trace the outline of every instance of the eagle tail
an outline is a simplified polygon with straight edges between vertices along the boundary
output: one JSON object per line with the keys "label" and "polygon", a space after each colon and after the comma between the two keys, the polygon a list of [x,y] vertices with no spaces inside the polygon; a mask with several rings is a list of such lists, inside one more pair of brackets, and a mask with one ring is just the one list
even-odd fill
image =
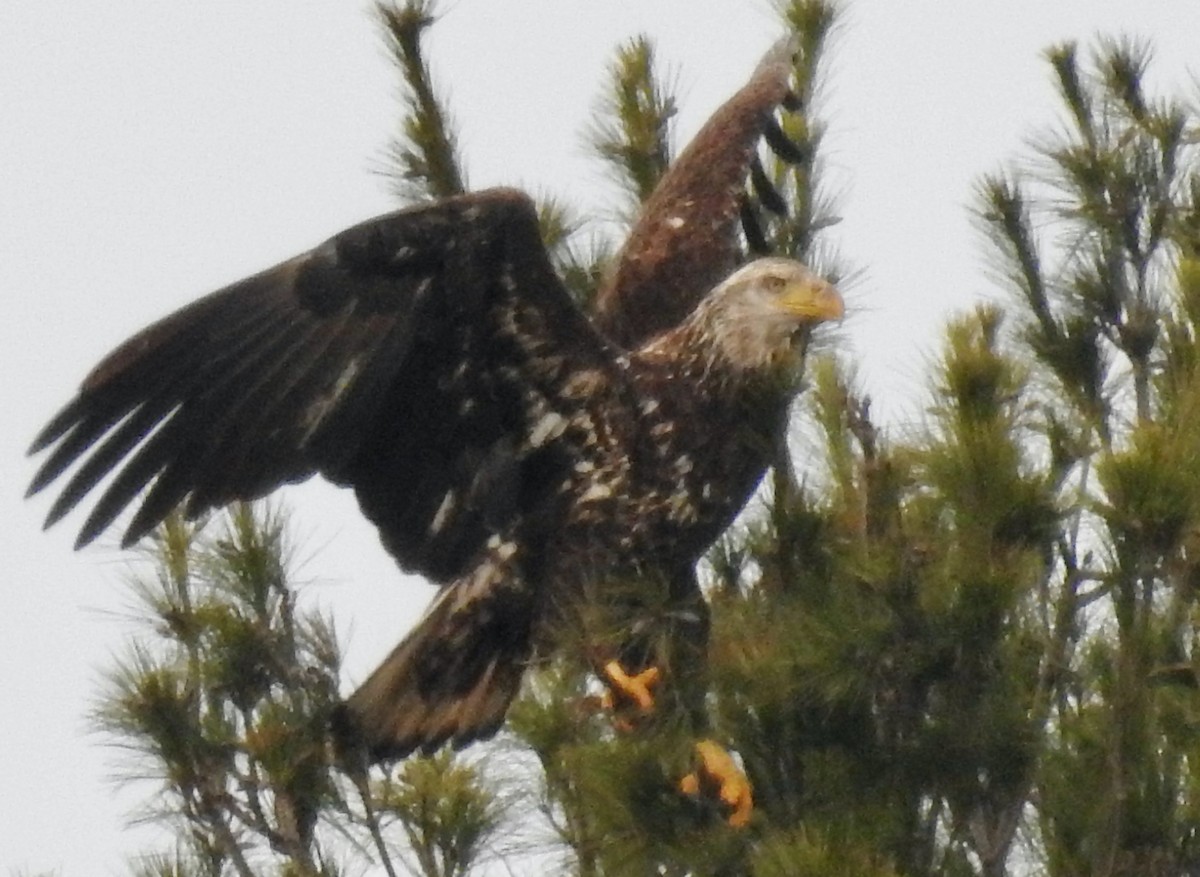
{"label": "eagle tail", "polygon": [[428,753],[448,740],[457,746],[495,734],[517,692],[531,652],[536,605],[531,592],[508,565],[493,557],[466,576],[446,585],[415,628],[334,714],[334,736],[345,751],[366,753],[372,761],[403,757],[417,750]]}

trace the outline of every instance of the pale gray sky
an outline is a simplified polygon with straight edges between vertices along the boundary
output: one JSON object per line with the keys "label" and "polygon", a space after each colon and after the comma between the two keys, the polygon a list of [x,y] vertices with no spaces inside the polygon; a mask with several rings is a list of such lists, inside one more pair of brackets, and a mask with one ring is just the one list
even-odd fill
{"label": "pale gray sky", "polygon": [[[39,532],[46,501],[20,501],[34,466],[22,456],[29,440],[96,360],[131,331],[191,299],[307,248],[343,227],[393,207],[382,179],[372,173],[396,119],[395,84],[364,2],[268,0],[152,4],[127,0],[48,0],[0,5],[0,292],[9,317],[1,326],[0,537],[6,577],[0,621],[0,870],[60,868],[64,875],[121,874],[122,856],[147,836],[122,832],[123,812],[138,799],[115,793],[105,779],[111,755],[87,729],[86,714],[100,668],[124,647],[122,579],[128,561],[110,545],[71,553],[77,516],[47,535]],[[1056,120],[1053,90],[1040,50],[1055,41],[1107,33],[1151,38],[1157,49],[1156,80],[1197,95],[1190,62],[1200,31],[1200,4],[1192,0],[956,0],[856,0],[833,43],[831,87],[825,95],[831,180],[841,192],[838,247],[866,273],[850,292],[852,314],[841,334],[890,422],[900,426],[918,416],[920,379],[945,316],[992,292],[968,210],[973,180],[1011,158]],[[651,33],[682,87],[678,134],[685,139],[745,78],[780,33],[765,0],[451,0],[429,46],[439,82],[451,95],[474,188],[503,183],[549,191],[582,204],[610,204],[602,173],[586,154],[582,139],[614,44],[639,32]],[[313,594],[350,630],[348,673],[361,679],[417,614],[429,590],[404,584],[347,498],[329,488],[292,490]]]}

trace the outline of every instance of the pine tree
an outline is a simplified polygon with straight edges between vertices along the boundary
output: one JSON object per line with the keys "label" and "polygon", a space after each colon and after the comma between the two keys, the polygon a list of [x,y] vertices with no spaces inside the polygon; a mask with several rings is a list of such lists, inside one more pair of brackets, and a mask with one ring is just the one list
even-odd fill
{"label": "pine tree", "polygon": [[[338,693],[339,651],[327,618],[300,610],[288,573],[285,522],[277,510],[241,506],[201,526],[171,520],[149,548],[154,574],[138,584],[148,631],[113,674],[97,718],[129,752],[131,774],[159,784],[154,817],[174,827],[175,849],[139,858],[136,874],[352,874],[371,864],[390,874],[481,874],[497,854],[530,871],[598,875],[1177,875],[1199,867],[1200,670],[1194,657],[1200,575],[1200,175],[1195,174],[1197,119],[1182,104],[1146,94],[1147,48],[1104,41],[1091,53],[1067,43],[1046,53],[1063,98],[1065,127],[1037,151],[1034,173],[989,175],[980,182],[976,206],[1006,297],[951,320],[926,392],[927,422],[900,436],[878,422],[850,364],[826,351],[812,351],[809,385],[760,497],[702,566],[714,620],[707,705],[712,735],[735,750],[753,784],[756,809],[747,828],[730,827],[720,803],[679,790],[690,769],[696,730],[671,714],[629,732],[597,705],[597,685],[580,650],[536,671],[497,742],[360,774],[343,768],[323,733]],[[836,218],[821,185],[821,60],[837,15],[828,1],[792,0],[781,11],[798,40],[794,102],[779,115],[780,137],[753,168],[745,250],[786,253],[843,278],[825,234]],[[410,98],[389,156],[389,180],[405,202],[464,191],[468,177],[445,102],[431,83],[420,36],[437,21],[433,0],[380,6],[381,22]],[[640,36],[618,49],[607,88],[607,115],[592,132],[596,151],[624,192],[631,217],[670,163],[675,97],[659,72],[653,42]],[[561,202],[543,199],[543,233],[561,271],[583,302],[593,293],[611,251]]]}
{"label": "pine tree", "polygon": [[[1045,180],[987,179],[982,186],[982,217],[992,229],[1018,297],[1020,348],[1043,385],[1039,421],[1056,464],[1062,515],[1042,605],[1049,648],[1041,663],[1036,716],[1043,738],[1035,778],[1038,835],[1049,865],[1061,874],[1179,874],[1197,866],[1197,803],[1190,765],[1196,754],[1197,687],[1192,654],[1197,620],[1193,571],[1197,496],[1194,474],[1197,448],[1195,262],[1197,224],[1196,117],[1176,101],[1148,96],[1143,83],[1151,52],[1134,43],[1105,41],[1084,60],[1075,44],[1060,45],[1047,52],[1070,120],[1065,134],[1044,150]],[[1056,242],[1034,232],[1042,220],[1058,231]]]}

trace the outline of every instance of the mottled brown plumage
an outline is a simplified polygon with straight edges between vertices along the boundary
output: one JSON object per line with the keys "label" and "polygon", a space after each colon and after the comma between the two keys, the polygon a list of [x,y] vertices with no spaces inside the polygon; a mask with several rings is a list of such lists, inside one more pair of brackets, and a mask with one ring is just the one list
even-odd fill
{"label": "mottled brown plumage", "polygon": [[380,758],[490,734],[500,723],[532,655],[550,650],[581,602],[607,599],[615,584],[644,576],[669,583],[673,600],[693,607],[693,641],[702,652],[708,623],[692,569],[698,557],[739,510],[760,478],[791,395],[804,340],[814,323],[841,315],[841,301],[827,284],[790,259],[760,259],[717,284],[732,264],[740,197],[765,118],[786,93],[785,62],[771,56],[743,91],[718,112],[652,197],[591,320],[572,302],[541,245],[533,202],[516,190],[494,189],[393,213],[347,230],[306,254],[212,294],[155,323],[114,351],[86,377],[78,393],[35,439],[33,452],[47,452],[29,490],[68,478],[47,519],[55,523],[112,474],[83,525],[78,544],[87,544],[134,506],[123,542],[138,540],[177,506],[192,516],[235,499],[250,499],[317,473],[352,490],[400,567],[423,574],[443,588],[419,625],[348,701],[338,720],[343,739]]}
{"label": "mottled brown plumage", "polygon": [[[683,324],[627,355],[619,352],[608,367],[564,371],[529,417],[528,437],[513,450],[518,461],[534,461],[535,480],[553,484],[536,506],[525,506],[507,529],[492,535],[469,575],[445,588],[420,624],[349,701],[349,720],[377,755],[402,754],[414,746],[451,737],[461,742],[494,729],[520,682],[520,668],[535,653],[553,650],[564,626],[570,629],[578,600],[605,599],[606,585],[612,585],[611,599],[627,599],[620,586],[639,578],[674,584],[676,600],[691,604],[700,637],[706,633],[706,617],[694,585],[693,568],[700,555],[739,511],[758,482],[795,387],[804,333],[818,321],[841,316],[841,300],[829,285],[789,259],[765,259],[746,266],[710,294]],[[477,716],[478,726],[462,725],[464,716]]]}

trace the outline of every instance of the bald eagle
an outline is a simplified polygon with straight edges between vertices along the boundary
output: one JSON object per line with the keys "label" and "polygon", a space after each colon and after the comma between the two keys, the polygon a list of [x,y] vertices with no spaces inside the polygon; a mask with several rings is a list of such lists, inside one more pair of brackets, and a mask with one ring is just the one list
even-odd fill
{"label": "bald eagle", "polygon": [[[420,623],[344,705],[342,726],[372,757],[384,758],[492,734],[501,722],[531,659],[551,648],[567,606],[602,594],[607,582],[649,575],[670,582],[674,598],[703,605],[692,570],[698,558],[739,511],[763,474],[773,437],[784,419],[810,328],[842,314],[842,301],[829,283],[789,258],[760,258],[737,268],[736,229],[761,136],[778,135],[772,113],[788,94],[789,59],[776,52],[708,123],[652,195],[590,317],[570,298],[540,239],[535,204],[517,190],[493,189],[402,210],[350,228],[314,249],[183,307],[132,337],[94,368],[75,395],[38,435],[31,450],[48,454],[30,485],[31,494],[67,475],[46,522],[52,525],[109,477],[81,528],[78,547],[92,541],[133,505],[122,543],[134,543],[179,506],[190,516],[318,474],[351,490],[397,564],[442,586]],[[697,621],[697,642],[707,634],[706,616]],[[618,662],[606,674],[616,684],[623,670]]]}

